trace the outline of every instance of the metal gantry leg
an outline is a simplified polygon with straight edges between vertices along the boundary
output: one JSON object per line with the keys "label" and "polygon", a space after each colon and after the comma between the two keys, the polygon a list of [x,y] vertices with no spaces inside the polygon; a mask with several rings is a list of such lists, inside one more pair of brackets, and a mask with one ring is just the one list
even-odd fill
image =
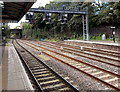
{"label": "metal gantry leg", "polygon": [[88,41],[89,39],[89,34],[88,21],[88,15],[86,14],[87,15],[82,15],[83,27],[83,40]]}

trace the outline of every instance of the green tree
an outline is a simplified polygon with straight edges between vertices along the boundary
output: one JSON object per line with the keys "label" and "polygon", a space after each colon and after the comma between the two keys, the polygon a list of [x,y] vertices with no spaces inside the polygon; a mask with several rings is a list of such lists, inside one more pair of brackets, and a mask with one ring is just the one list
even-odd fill
{"label": "green tree", "polygon": [[[69,14],[68,17],[68,23],[62,26],[58,20],[58,14],[52,14],[51,19],[52,17],[52,24],[48,25],[45,24],[45,21],[43,21],[43,14],[41,13],[35,13],[34,16],[34,24],[28,25],[30,24],[27,24],[23,25],[23,29],[27,30],[30,29],[32,30],[26,31],[25,32],[26,35],[30,34],[32,36],[30,37],[41,39],[41,38],[48,39],[52,38],[59,39],[75,38],[79,38],[82,34],[82,16],[80,15],[75,15]],[[111,2],[103,3],[93,2],[95,3],[87,2],[59,2],[57,3],[53,2],[49,2],[51,3],[44,6],[46,7],[38,7],[40,8],[55,9],[62,10],[64,9],[69,10],[80,11],[78,10],[88,11],[90,31],[92,29],[90,28],[96,27],[108,25],[110,26],[113,20],[112,21],[112,17],[114,17],[114,22],[115,26],[119,27],[120,25],[120,2]],[[115,15],[113,16],[110,15],[111,12]],[[110,8],[113,8],[113,10],[110,10]],[[74,10],[73,8],[74,6]]]}

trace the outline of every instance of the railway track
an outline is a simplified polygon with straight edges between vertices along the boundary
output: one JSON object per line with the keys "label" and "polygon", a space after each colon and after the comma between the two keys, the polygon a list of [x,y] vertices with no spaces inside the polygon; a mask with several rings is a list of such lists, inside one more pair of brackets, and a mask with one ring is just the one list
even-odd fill
{"label": "railway track", "polygon": [[[74,48],[74,49],[70,47],[64,46],[64,45],[60,45],[60,46],[55,44],[47,43],[47,42],[43,42],[43,43],[42,42],[41,43],[40,42],[34,42],[40,45],[43,45],[49,47],[49,48],[57,49],[57,50],[65,52],[65,53],[70,53],[78,56],[80,56],[85,58],[87,58],[91,60],[98,61],[98,62],[104,63],[116,67],[120,68],[120,64],[119,63],[120,63],[120,60],[116,60],[116,59],[114,60],[113,58],[111,62],[109,60],[111,60],[110,57],[109,60],[105,60],[106,58],[103,57],[102,56],[98,56],[94,54],[85,53],[83,51],[80,51],[80,47],[79,50]],[[91,56],[94,56],[94,57],[91,57]],[[102,58],[102,59],[99,59],[99,58]],[[95,57],[97,57],[96,59]],[[61,47],[63,47],[61,48]],[[86,55],[87,54],[87,55]],[[99,57],[99,58],[98,57]],[[98,58],[98,59],[97,59]]]}
{"label": "railway track", "polygon": [[17,51],[19,54],[23,59],[30,72],[34,79],[36,83],[38,88],[37,90],[39,90],[41,92],[59,91],[70,92],[79,92],[77,88],[76,88],[62,77],[57,73],[49,67],[49,66],[42,62],[32,53],[19,44],[18,42],[14,41],[14,45],[17,50]]}
{"label": "railway track", "polygon": [[[58,44],[62,46],[66,46],[77,50],[81,50],[81,48],[81,46],[83,51],[85,51],[83,53],[90,55],[96,56],[106,59],[111,60],[118,61],[120,60],[116,60],[111,58],[110,57],[114,57],[115,59],[115,57],[120,58],[120,53],[115,51],[112,51],[108,50],[110,51],[106,50],[93,48],[82,46],[75,45],[69,44],[70,45],[63,43],[57,43]],[[94,54],[90,54],[85,52],[91,52],[96,53]],[[109,57],[108,57],[102,56],[104,55],[109,56]],[[102,55],[101,57],[100,54],[102,54]],[[55,44],[56,44],[56,43],[55,43]]]}
{"label": "railway track", "polygon": [[44,46],[40,45],[39,46],[26,41],[25,42],[21,41],[21,42],[34,49],[38,51],[40,51],[42,49],[45,51],[41,52],[57,60],[58,61],[63,62],[63,63],[68,65],[73,68],[78,70],[79,71],[80,71],[94,79],[108,86],[109,87],[118,91],[120,91],[119,84],[118,86],[118,81],[120,77],[120,75],[109,71],[95,66],[84,62],[69,56],[64,54],[60,52],[58,52],[47,47],[46,45],[46,48],[44,44]]}
{"label": "railway track", "polygon": [[[104,49],[100,49],[89,47],[83,46],[81,47],[84,47],[84,50],[89,52],[93,52],[97,54],[100,53],[98,54],[108,55],[114,57],[120,58],[120,52],[116,51],[112,51]],[[71,43],[65,43],[67,42],[63,43],[64,44],[68,45],[69,46],[73,46],[77,48],[75,49],[80,49],[81,46],[79,45],[75,45]],[[61,43],[60,42],[60,44],[61,44]]]}

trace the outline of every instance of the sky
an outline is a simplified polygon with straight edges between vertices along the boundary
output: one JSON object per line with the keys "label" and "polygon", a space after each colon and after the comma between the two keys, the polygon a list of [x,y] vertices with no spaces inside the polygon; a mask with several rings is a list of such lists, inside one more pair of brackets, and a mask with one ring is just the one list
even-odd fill
{"label": "sky", "polygon": [[[38,8],[40,6],[44,6],[50,2],[51,1],[53,0],[38,0],[33,4],[32,8]],[[25,22],[26,20],[25,21],[25,16],[23,16],[23,18],[17,23],[9,23],[7,24],[11,27],[9,28],[12,29],[16,27],[16,26],[20,26],[21,21],[22,22]]]}

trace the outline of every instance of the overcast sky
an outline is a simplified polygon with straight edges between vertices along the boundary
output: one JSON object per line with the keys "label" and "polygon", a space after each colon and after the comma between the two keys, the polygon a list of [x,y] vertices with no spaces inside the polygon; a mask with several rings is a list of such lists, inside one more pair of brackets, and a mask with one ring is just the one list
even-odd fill
{"label": "overcast sky", "polygon": [[[51,1],[53,0],[37,0],[36,3],[33,4],[32,8],[38,8],[40,6],[44,6],[50,2]],[[25,22],[25,16],[17,23],[8,23],[8,24],[12,30],[14,28],[17,26],[21,26],[20,25],[21,22]]]}

